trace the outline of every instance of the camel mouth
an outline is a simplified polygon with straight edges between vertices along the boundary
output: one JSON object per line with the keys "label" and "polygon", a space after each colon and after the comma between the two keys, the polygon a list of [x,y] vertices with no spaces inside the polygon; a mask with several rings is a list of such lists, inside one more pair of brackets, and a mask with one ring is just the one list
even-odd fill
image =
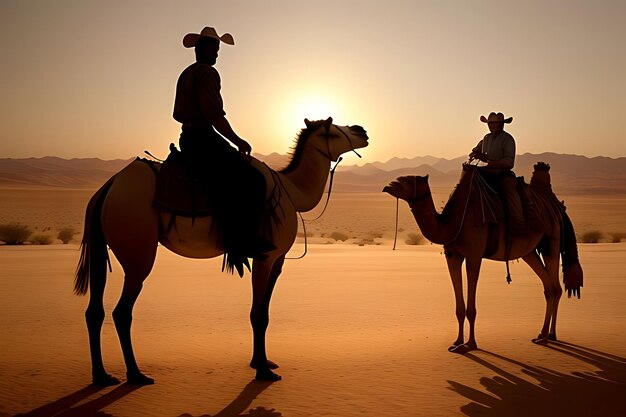
{"label": "camel mouth", "polygon": [[367,134],[367,132],[362,126],[356,125],[354,125],[349,127],[351,133],[364,139],[367,141],[369,138]]}

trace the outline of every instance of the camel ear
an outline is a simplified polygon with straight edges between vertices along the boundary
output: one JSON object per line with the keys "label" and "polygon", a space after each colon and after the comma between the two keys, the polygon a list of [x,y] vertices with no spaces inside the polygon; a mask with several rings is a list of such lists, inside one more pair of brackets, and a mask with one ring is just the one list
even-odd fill
{"label": "camel ear", "polygon": [[311,121],[307,118],[306,119],[305,117],[304,122],[308,129],[311,125]]}
{"label": "camel ear", "polygon": [[325,122],[325,126],[328,128],[332,125],[333,121],[332,117],[328,117],[328,118]]}

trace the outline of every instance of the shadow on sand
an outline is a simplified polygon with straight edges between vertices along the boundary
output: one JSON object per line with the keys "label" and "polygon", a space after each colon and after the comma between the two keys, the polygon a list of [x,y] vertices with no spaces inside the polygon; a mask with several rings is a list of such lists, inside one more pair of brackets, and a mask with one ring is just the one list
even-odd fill
{"label": "shadow on sand", "polygon": [[[247,384],[239,395],[228,405],[214,416],[209,414],[204,414],[197,417],[279,417],[283,415],[273,409],[267,409],[263,407],[258,407],[248,410],[248,408],[253,401],[257,397],[274,382],[272,381],[263,381],[253,380]],[[195,417],[190,414],[186,413],[179,415],[179,417]],[[242,414],[247,411],[247,413]]]}
{"label": "shadow on sand", "polygon": [[[626,358],[564,342],[551,342],[545,347],[594,366],[600,370],[593,372],[576,372],[566,374],[542,367],[531,366],[497,354],[480,350],[475,354],[466,354],[465,356],[497,374],[492,377],[483,377],[479,381],[489,394],[471,387],[449,380],[450,389],[470,400],[469,404],[461,407],[461,412],[470,417],[483,416],[534,417],[564,415],[569,417],[578,416],[601,416],[605,417],[626,415],[626,401],[623,396],[626,391]],[[495,359],[520,367],[522,373],[538,381],[532,382],[512,374],[495,365]]]}
{"label": "shadow on sand", "polygon": [[[40,407],[24,414],[18,414],[14,417],[114,417],[101,410],[141,387],[142,386],[124,384],[103,395],[84,404],[76,405],[106,388],[91,385],[53,402]],[[198,417],[279,417],[283,415],[279,412],[261,407],[248,410],[249,405],[273,382],[252,380],[244,388],[236,398],[222,410],[213,416],[206,414]],[[179,417],[194,417],[186,412]]]}
{"label": "shadow on sand", "polygon": [[61,417],[113,417],[101,410],[141,387],[137,385],[122,384],[111,391],[99,397],[84,404],[76,406],[75,405],[106,388],[90,385],[74,393],[24,414],[18,414],[19,417],[48,417],[52,416]]}

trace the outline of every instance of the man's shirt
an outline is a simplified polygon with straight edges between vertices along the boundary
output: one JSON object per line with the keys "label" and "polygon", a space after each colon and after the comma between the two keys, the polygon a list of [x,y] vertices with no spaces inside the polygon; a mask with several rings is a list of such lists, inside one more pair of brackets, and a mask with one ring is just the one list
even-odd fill
{"label": "man's shirt", "polygon": [[177,83],[173,115],[174,119],[183,124],[183,128],[188,127],[207,127],[212,126],[212,121],[217,117],[225,115],[221,93],[221,82],[219,74],[215,68],[211,65],[196,62],[185,69],[181,74]]}
{"label": "man's shirt", "polygon": [[480,150],[487,155],[487,159],[494,161],[503,160],[510,165],[509,169],[512,169],[514,165],[516,152],[516,147],[514,138],[507,131],[502,131],[495,135],[491,133],[484,136],[484,138],[478,142],[476,149]]}

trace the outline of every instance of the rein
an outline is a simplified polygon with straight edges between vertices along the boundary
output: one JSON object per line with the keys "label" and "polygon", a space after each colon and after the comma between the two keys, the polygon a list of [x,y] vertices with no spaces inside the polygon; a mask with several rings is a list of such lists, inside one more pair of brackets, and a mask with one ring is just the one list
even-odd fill
{"label": "rein", "polygon": [[[304,250],[303,254],[297,257],[286,257],[285,259],[295,260],[304,258],[308,250],[308,242],[305,222],[313,222],[319,220],[325,212],[329,204],[334,178],[335,171],[339,164],[344,159],[340,156],[330,172],[330,180],[325,203],[322,212],[316,217],[312,219],[304,219],[301,212],[298,212],[303,227],[304,237]],[[357,153],[353,146],[352,142],[349,137],[341,128],[337,127],[337,128],[346,138],[352,151],[361,159],[361,155]],[[330,145],[327,139],[327,154],[317,148],[314,148],[328,159],[332,160],[330,153]],[[326,126],[326,137],[329,138],[329,130],[330,126]]]}
{"label": "rein", "polygon": [[450,241],[444,243],[444,245],[448,245],[454,242],[458,237],[459,236],[465,221],[466,216],[472,189],[475,173],[476,175],[476,170],[472,170],[472,176],[470,179],[468,192],[460,224],[456,234]]}

